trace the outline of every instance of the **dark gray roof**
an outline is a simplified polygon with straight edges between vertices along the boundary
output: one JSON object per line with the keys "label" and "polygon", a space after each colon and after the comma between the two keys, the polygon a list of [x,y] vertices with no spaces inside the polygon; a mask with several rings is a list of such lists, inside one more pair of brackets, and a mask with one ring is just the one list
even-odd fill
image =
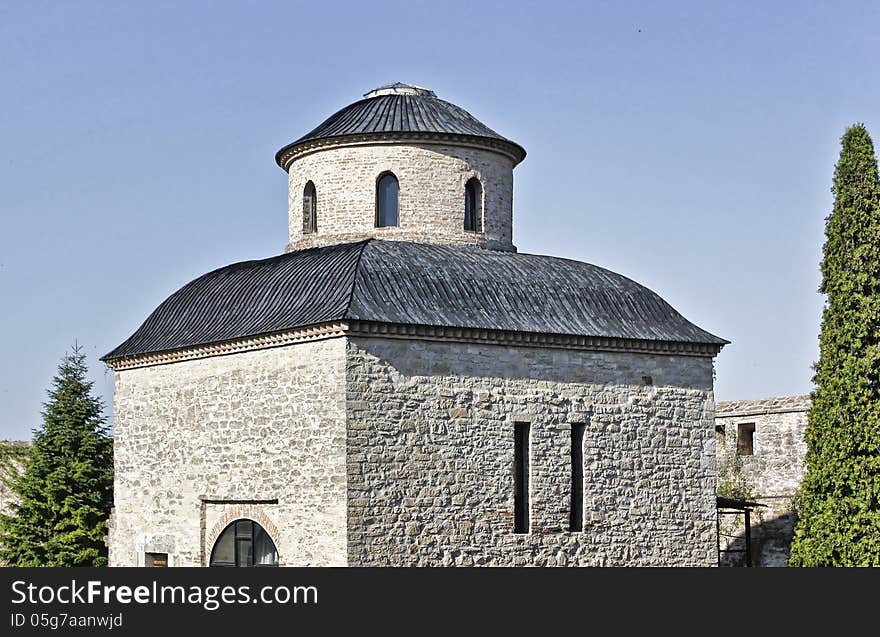
{"label": "dark gray roof", "polygon": [[[276,161],[283,167],[283,157],[297,146],[319,139],[368,134],[409,133],[451,135],[489,139],[503,142],[521,162],[527,152],[516,143],[498,134],[459,106],[438,98],[432,91],[419,88],[418,92],[395,94],[381,94],[373,96],[373,91],[366,98],[349,105],[332,115],[313,130],[278,151]],[[412,87],[401,82],[374,90],[392,89],[397,86]]]}
{"label": "dark gray roof", "polygon": [[722,345],[727,342],[690,323],[655,293],[627,278],[594,265],[558,258],[477,248],[374,240],[297,251],[264,260],[241,262],[215,270],[192,281],[164,301],[129,339],[106,355],[103,360],[176,349],[283,331],[315,324],[344,320],[586,336]]}

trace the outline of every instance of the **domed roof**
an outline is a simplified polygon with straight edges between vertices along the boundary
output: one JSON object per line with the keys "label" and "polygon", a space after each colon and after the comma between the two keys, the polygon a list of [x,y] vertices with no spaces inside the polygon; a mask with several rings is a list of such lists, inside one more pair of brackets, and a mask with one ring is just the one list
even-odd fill
{"label": "domed roof", "polygon": [[237,263],[215,270],[190,282],[162,303],[133,335],[101,360],[168,351],[273,333],[335,321],[362,321],[371,323],[484,330],[638,341],[649,351],[655,342],[699,345],[695,351],[715,353],[727,342],[693,325],[655,293],[625,277],[593,265],[565,259],[468,247],[373,240],[296,251],[267,259]]}
{"label": "domed roof", "polygon": [[291,157],[304,147],[320,140],[334,139],[365,135],[386,138],[390,135],[397,134],[408,137],[416,136],[421,139],[435,137],[454,139],[460,142],[476,142],[480,140],[504,151],[518,163],[525,157],[526,151],[521,146],[497,133],[460,107],[437,97],[433,91],[405,83],[398,82],[373,89],[361,100],[349,105],[332,115],[313,130],[278,151],[276,161],[285,170]]}

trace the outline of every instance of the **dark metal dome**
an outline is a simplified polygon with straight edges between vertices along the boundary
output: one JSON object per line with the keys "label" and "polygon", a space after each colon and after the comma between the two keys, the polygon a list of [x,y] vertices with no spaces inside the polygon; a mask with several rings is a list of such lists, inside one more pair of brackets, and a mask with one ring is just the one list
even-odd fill
{"label": "dark metal dome", "polygon": [[693,325],[654,292],[621,275],[593,265],[567,259],[466,247],[374,240],[297,251],[267,259],[238,263],[215,270],[192,281],[163,302],[128,340],[106,355],[103,360],[161,352],[261,335],[337,321],[360,321],[373,323],[636,340],[641,342],[697,344],[715,353],[726,341]]}
{"label": "dark metal dome", "polygon": [[289,160],[298,150],[319,140],[343,138],[352,136],[375,135],[385,139],[394,134],[424,138],[438,137],[473,143],[481,140],[503,150],[518,163],[526,156],[525,148],[500,135],[460,107],[438,98],[433,91],[412,85],[398,82],[377,88],[367,93],[363,99],[347,106],[334,114],[310,132],[279,150],[276,156],[277,163],[285,169]]}

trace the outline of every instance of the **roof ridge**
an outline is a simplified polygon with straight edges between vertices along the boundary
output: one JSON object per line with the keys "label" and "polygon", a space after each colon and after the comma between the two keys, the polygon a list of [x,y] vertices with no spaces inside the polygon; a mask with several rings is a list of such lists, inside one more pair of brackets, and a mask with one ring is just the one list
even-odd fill
{"label": "roof ridge", "polygon": [[368,244],[375,239],[371,237],[362,241],[362,246],[359,252],[354,268],[354,275],[351,288],[347,302],[341,318],[345,320],[349,318],[349,312],[354,298],[360,272],[360,266],[367,244]]}

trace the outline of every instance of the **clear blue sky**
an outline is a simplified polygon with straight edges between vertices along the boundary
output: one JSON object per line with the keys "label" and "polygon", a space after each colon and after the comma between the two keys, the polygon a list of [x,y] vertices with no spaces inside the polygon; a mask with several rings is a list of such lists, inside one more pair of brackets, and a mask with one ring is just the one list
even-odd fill
{"label": "clear blue sky", "polygon": [[128,336],[163,298],[197,275],[228,263],[281,253],[286,239],[286,178],[273,161],[274,152],[374,86],[398,79],[429,87],[527,148],[529,155],[515,172],[515,242],[521,251],[580,259],[621,272],[657,291],[691,321],[734,342],[717,359],[716,396],[722,400],[809,392],[822,299],[816,292],[823,225],[831,205],[831,176],[845,126],[861,120],[880,142],[880,2],[371,2],[48,2],[9,0],[0,3],[0,331],[4,337],[0,378],[0,438],[29,438],[59,359],[75,340],[85,346],[98,393],[112,403],[112,376],[97,359]]}

